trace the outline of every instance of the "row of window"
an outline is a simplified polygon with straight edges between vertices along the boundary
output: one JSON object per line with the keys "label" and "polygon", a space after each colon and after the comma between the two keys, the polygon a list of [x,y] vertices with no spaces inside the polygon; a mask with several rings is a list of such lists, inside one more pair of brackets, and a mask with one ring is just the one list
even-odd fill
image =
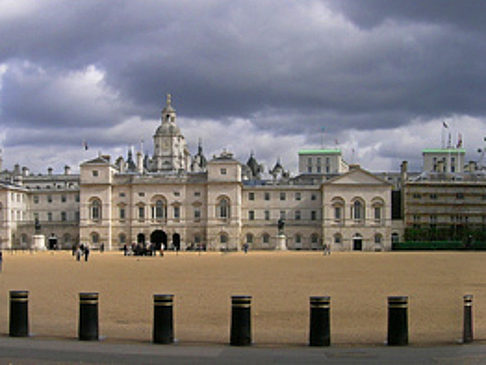
{"label": "row of window", "polygon": [[[246,243],[251,244],[256,243],[256,239],[254,235],[251,233],[247,233],[246,236]],[[269,244],[270,242],[270,235],[267,233],[263,233],[261,236],[261,242],[264,244]],[[311,243],[315,245],[319,243],[319,236],[316,232],[310,236],[310,239]],[[303,242],[303,238],[301,234],[295,234],[293,237],[295,244],[300,244]]]}
{"label": "row of window", "polygon": [[[34,195],[33,198],[33,200],[34,204],[38,204],[40,202],[40,198],[38,195]],[[46,197],[46,201],[49,203],[51,203],[55,200],[54,199],[52,195],[47,195]],[[63,202],[67,202],[67,196],[65,195],[61,195],[60,197],[60,201]],[[74,196],[74,200],[75,202],[79,202],[80,198],[79,199],[79,194],[77,194]]]}
{"label": "row of window", "polygon": [[[303,215],[301,211],[297,209],[294,213],[293,219],[295,220],[299,220],[303,219]],[[255,220],[256,218],[256,212],[253,210],[249,210],[248,213],[248,220]],[[263,213],[263,219],[267,221],[271,219],[271,215],[269,210],[264,210]],[[313,221],[317,220],[317,211],[313,210],[310,213],[310,215],[309,219]],[[279,218],[284,220],[288,218],[287,216],[287,212],[283,210],[282,209],[279,213]]]}
{"label": "row of window", "polygon": [[75,211],[73,215],[69,214],[65,211],[61,211],[59,214],[51,212],[47,212],[45,216],[45,217],[39,214],[41,213],[34,213],[33,216],[35,221],[36,219],[40,221],[44,220],[51,221],[60,221],[64,222],[73,220],[74,221],[79,221],[80,218],[79,211]]}
{"label": "row of window", "polygon": [[[412,195],[413,199],[422,199],[424,196],[425,198],[427,197],[432,200],[437,200],[439,195],[441,195],[442,194],[433,193],[427,194],[417,193],[413,193]],[[464,193],[462,192],[456,192],[455,195],[456,199],[460,199],[461,200],[465,198]],[[486,194],[482,194],[481,196],[482,200],[486,200]],[[446,197],[445,194],[444,197]]]}
{"label": "row of window", "polygon": [[[279,192],[279,200],[283,201],[287,200],[287,193],[285,192]],[[267,201],[271,200],[271,193],[269,192],[263,192],[263,199]],[[255,200],[256,194],[255,192],[248,192],[248,200],[253,201]],[[302,198],[302,193],[300,192],[295,192],[294,195],[294,200],[300,201]],[[311,196],[311,200],[315,201],[317,198],[317,193],[311,193],[310,198]]]}
{"label": "row of window", "polygon": [[[343,238],[342,234],[338,233],[337,233],[333,236],[333,240],[334,244],[342,244],[343,242]],[[383,236],[378,233],[374,235],[373,240],[375,244],[382,244],[383,240]],[[352,240],[362,240],[362,236],[358,233],[357,233],[353,236]],[[398,241],[398,235],[393,233],[392,237],[392,241]]]}
{"label": "row of window", "polygon": [[[366,211],[364,202],[358,199],[357,199],[351,204],[350,211],[350,218],[356,221],[364,221],[366,218]],[[344,216],[344,208],[345,206],[343,201],[340,200],[333,203],[334,217],[336,222],[343,222]],[[380,222],[382,220],[383,202],[376,202],[372,204],[373,218],[376,222]]]}

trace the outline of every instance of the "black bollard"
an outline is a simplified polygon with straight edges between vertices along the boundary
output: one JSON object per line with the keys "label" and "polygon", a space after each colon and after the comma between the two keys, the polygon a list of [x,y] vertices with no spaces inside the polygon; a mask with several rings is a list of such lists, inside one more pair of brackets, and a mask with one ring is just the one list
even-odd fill
{"label": "black bollard", "polygon": [[153,334],[153,342],[160,344],[168,344],[174,342],[173,319],[173,294],[154,294],[154,311]]}
{"label": "black bollard", "polygon": [[387,345],[408,345],[408,319],[407,315],[408,305],[408,297],[404,296],[389,296],[388,299],[388,332]]}
{"label": "black bollard", "polygon": [[98,293],[94,292],[89,293],[79,293],[80,302],[79,313],[79,321],[78,336],[79,340],[90,341],[96,341],[99,339],[98,318]]}
{"label": "black bollard", "polygon": [[251,296],[232,296],[232,307],[231,324],[230,345],[239,346],[246,346],[251,345],[252,338],[251,335]]}
{"label": "black bollard", "polygon": [[472,312],[472,302],[473,296],[471,295],[464,295],[463,300],[464,298],[464,316],[463,339],[463,343],[469,343],[473,342],[473,335]]}
{"label": "black bollard", "polygon": [[29,336],[28,311],[28,291],[24,290],[11,290],[10,293],[10,315],[9,332],[9,336],[14,337],[25,337]]}
{"label": "black bollard", "polygon": [[330,296],[312,296],[310,299],[310,322],[309,345],[312,346],[330,346]]}

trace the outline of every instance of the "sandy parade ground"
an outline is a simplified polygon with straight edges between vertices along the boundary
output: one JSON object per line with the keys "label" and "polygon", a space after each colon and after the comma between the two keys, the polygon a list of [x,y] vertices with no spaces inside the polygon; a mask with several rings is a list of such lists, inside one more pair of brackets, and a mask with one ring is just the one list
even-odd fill
{"label": "sandy parade ground", "polygon": [[4,253],[3,270],[0,274],[0,334],[8,334],[8,314],[9,290],[29,289],[30,330],[34,336],[76,338],[79,303],[78,293],[86,291],[100,292],[100,334],[108,341],[151,341],[153,315],[153,294],[174,294],[175,336],[180,343],[227,343],[229,339],[229,327],[231,307],[231,295],[252,295],[253,342],[263,345],[302,345],[308,342],[309,312],[309,295],[331,295],[331,339],[333,344],[358,345],[368,344],[379,345],[386,341],[387,321],[387,295],[409,295],[409,336],[411,344],[456,343],[462,336],[463,294],[474,294],[473,309],[475,339],[486,339],[486,252],[463,252],[337,253],[324,257],[321,252],[272,252],[226,253],[166,252],[165,257],[124,257],[121,252],[91,253],[89,262],[77,262],[70,252]]}

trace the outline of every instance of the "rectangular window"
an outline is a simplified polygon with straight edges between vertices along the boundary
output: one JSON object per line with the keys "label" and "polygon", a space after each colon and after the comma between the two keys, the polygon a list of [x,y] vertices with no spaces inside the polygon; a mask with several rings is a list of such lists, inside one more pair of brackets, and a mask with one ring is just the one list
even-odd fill
{"label": "rectangular window", "polygon": [[50,203],[52,202],[52,196],[51,195],[47,195],[47,202]]}
{"label": "rectangular window", "polygon": [[78,193],[75,197],[75,201],[78,202],[80,201],[80,197]]}
{"label": "rectangular window", "polygon": [[80,213],[81,212],[77,211],[75,213],[75,220],[79,222],[80,218]]}
{"label": "rectangular window", "polygon": [[286,200],[286,193],[284,192],[280,192],[280,200],[282,201]]}
{"label": "rectangular window", "polygon": [[281,212],[280,210],[280,219],[286,219],[286,212],[282,210]]}
{"label": "rectangular window", "polygon": [[125,197],[125,193],[124,192],[120,192],[119,195],[119,197]]}
{"label": "rectangular window", "polygon": [[195,209],[194,207],[194,218],[195,220],[199,220],[201,216],[201,212],[200,208],[196,207]]}
{"label": "rectangular window", "polygon": [[421,194],[417,193],[413,193],[413,198],[416,199],[421,199]]}
{"label": "rectangular window", "polygon": [[321,173],[321,166],[317,166],[316,168],[316,172],[319,173]]}
{"label": "rectangular window", "polygon": [[269,219],[270,221],[270,211],[266,210],[264,212],[264,219],[268,221]]}
{"label": "rectangular window", "polygon": [[220,171],[221,176],[222,175],[226,175],[227,173],[227,169],[225,168],[221,168]]}
{"label": "rectangular window", "polygon": [[145,195],[145,193],[143,192],[138,192],[138,196],[140,197],[144,197]]}
{"label": "rectangular window", "polygon": [[67,219],[67,217],[66,212],[62,211],[64,212],[61,212],[61,221],[66,221]]}
{"label": "rectangular window", "polygon": [[457,193],[456,194],[456,199],[464,199],[464,194],[459,192]]}
{"label": "rectangular window", "polygon": [[381,208],[379,207],[375,207],[374,210],[374,217],[375,221],[380,221],[381,219]]}
{"label": "rectangular window", "polygon": [[301,199],[301,194],[300,192],[296,192],[295,195],[295,200],[300,201]]}
{"label": "rectangular window", "polygon": [[194,196],[198,197],[202,194],[198,191],[196,192],[194,192]]}
{"label": "rectangular window", "polygon": [[265,192],[264,195],[264,200],[269,201],[270,199],[270,194],[269,192]]}
{"label": "rectangular window", "polygon": [[175,219],[179,219],[180,217],[180,208],[179,206],[175,206],[174,209],[174,217]]}
{"label": "rectangular window", "polygon": [[65,195],[61,195],[61,202],[66,202],[66,196]]}
{"label": "rectangular window", "polygon": [[125,218],[125,209],[124,207],[120,207],[119,212],[119,216],[120,220],[124,220]]}
{"label": "rectangular window", "polygon": [[296,210],[298,211],[295,211],[295,220],[300,220],[301,218],[301,214],[300,210]]}
{"label": "rectangular window", "polygon": [[145,217],[145,211],[144,207],[139,207],[138,209],[138,213],[139,219],[144,219]]}
{"label": "rectangular window", "polygon": [[311,196],[311,200],[315,201],[317,199],[317,195],[314,193],[312,193]]}
{"label": "rectangular window", "polygon": [[307,168],[307,172],[310,173],[312,173],[312,166],[309,165]]}
{"label": "rectangular window", "polygon": [[336,207],[335,206],[334,211],[335,220],[341,220],[341,207]]}
{"label": "rectangular window", "polygon": [[99,175],[98,170],[93,170],[92,172],[92,176],[95,177],[97,177]]}
{"label": "rectangular window", "polygon": [[248,213],[248,219],[250,220],[254,220],[255,218],[255,212],[252,210],[251,209]]}
{"label": "rectangular window", "polygon": [[174,191],[174,196],[180,197],[178,196],[180,196],[180,192],[176,191],[175,193]]}
{"label": "rectangular window", "polygon": [[52,221],[52,213],[50,212],[47,213],[48,219],[48,221]]}
{"label": "rectangular window", "polygon": [[255,200],[255,196],[254,192],[249,192],[248,197],[248,199],[252,201]]}
{"label": "rectangular window", "polygon": [[431,193],[430,195],[430,199],[435,200],[437,199],[437,194],[435,193]]}
{"label": "rectangular window", "polygon": [[316,211],[312,210],[314,211],[311,211],[311,220],[314,221],[316,220]]}
{"label": "rectangular window", "polygon": [[34,196],[33,199],[34,204],[38,204],[39,202],[39,197],[38,196]]}

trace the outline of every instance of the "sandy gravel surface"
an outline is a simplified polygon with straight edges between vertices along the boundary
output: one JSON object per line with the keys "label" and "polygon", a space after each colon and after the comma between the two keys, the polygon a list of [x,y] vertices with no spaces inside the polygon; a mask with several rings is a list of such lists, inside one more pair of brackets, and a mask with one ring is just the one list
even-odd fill
{"label": "sandy gravel surface", "polygon": [[409,331],[411,344],[453,343],[462,337],[463,294],[474,294],[474,327],[476,339],[486,339],[486,253],[333,253],[330,257],[318,252],[259,252],[222,254],[218,253],[168,253],[163,257],[125,257],[120,253],[92,253],[89,262],[76,262],[69,252],[4,254],[3,271],[0,275],[0,334],[8,334],[8,290],[29,289],[29,311],[31,332],[37,336],[77,338],[78,292],[97,290],[100,294],[100,333],[109,340],[149,341],[151,337],[153,314],[153,294],[175,294],[175,336],[180,342],[195,343],[228,343],[231,295],[253,295],[252,312],[253,340],[260,344],[306,344],[308,339],[309,295],[331,295],[331,336],[333,344],[383,344],[386,339],[387,295],[409,295]]}

